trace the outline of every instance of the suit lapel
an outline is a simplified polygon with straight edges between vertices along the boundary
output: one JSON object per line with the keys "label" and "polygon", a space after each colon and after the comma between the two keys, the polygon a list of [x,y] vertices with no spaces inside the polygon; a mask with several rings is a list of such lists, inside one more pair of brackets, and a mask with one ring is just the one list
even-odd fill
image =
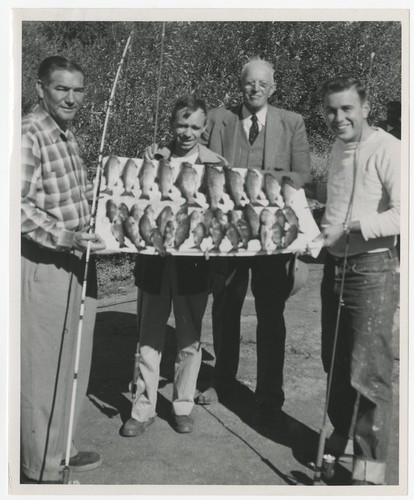
{"label": "suit lapel", "polygon": [[264,161],[264,169],[270,169],[274,166],[277,152],[282,134],[282,126],[280,118],[278,113],[276,109],[272,106],[268,106],[268,110],[266,119],[265,136]]}
{"label": "suit lapel", "polygon": [[223,121],[223,136],[222,140],[223,148],[223,155],[228,161],[231,166],[235,166],[236,152],[236,148],[238,143],[237,138],[238,138],[239,128],[241,125],[241,108],[239,105],[237,108],[233,109],[231,113],[228,113]]}

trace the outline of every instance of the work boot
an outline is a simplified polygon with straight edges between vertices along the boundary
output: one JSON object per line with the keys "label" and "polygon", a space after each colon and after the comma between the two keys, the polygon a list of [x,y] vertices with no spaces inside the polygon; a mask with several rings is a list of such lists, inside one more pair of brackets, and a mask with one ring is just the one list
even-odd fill
{"label": "work boot", "polygon": [[121,427],[120,432],[121,436],[126,437],[135,437],[141,435],[145,430],[149,426],[154,423],[155,417],[152,417],[147,420],[143,422],[140,422],[133,418],[131,418]]}
{"label": "work boot", "polygon": [[[69,468],[74,472],[82,472],[92,470],[98,467],[102,464],[102,459],[101,455],[97,452],[93,451],[80,451],[74,456],[70,458],[69,463]],[[60,465],[59,470],[63,470],[65,466],[65,459],[62,459]]]}

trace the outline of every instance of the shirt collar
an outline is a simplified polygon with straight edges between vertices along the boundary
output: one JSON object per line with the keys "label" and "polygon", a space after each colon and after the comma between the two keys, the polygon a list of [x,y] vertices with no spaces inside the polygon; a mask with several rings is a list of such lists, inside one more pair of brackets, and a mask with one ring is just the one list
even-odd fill
{"label": "shirt collar", "polygon": [[[264,127],[266,122],[267,110],[267,104],[266,106],[256,113],[257,119],[258,117],[258,123],[262,126]],[[242,117],[243,121],[244,121],[251,118],[252,114],[243,103],[242,110]]]}
{"label": "shirt collar", "polygon": [[50,136],[54,144],[60,138],[66,141],[73,141],[73,136],[72,132],[68,128],[65,132],[60,128],[47,111],[43,107],[42,102],[33,108],[33,113],[42,121],[42,125],[45,130]]}

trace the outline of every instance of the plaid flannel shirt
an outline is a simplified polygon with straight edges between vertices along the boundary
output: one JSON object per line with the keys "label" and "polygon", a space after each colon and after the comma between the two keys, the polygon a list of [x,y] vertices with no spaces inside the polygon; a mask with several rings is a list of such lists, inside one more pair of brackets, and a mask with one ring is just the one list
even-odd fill
{"label": "plaid flannel shirt", "polygon": [[90,219],[90,210],[86,197],[86,189],[87,179],[86,170],[79,155],[79,149],[74,134],[70,131],[63,132],[41,105],[37,105],[32,113],[25,116],[22,121],[22,152],[21,205],[21,234],[43,247],[59,250],[67,250],[72,247],[74,232],[84,230]]}

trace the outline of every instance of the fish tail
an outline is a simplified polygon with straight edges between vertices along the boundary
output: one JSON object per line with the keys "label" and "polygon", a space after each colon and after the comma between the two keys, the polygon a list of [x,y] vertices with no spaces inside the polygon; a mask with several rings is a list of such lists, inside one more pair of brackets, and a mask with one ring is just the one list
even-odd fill
{"label": "fish tail", "polygon": [[[161,197],[161,201],[172,201],[172,199],[170,195],[162,195]],[[149,197],[148,198],[149,200]]]}
{"label": "fish tail", "polygon": [[129,191],[125,190],[124,191],[121,195],[122,196],[132,196],[132,197],[134,196],[132,192],[133,191]]}
{"label": "fish tail", "polygon": [[106,190],[101,191],[101,193],[111,195],[113,194],[113,190],[108,188],[104,189]]}
{"label": "fish tail", "polygon": [[147,194],[143,194],[145,193],[141,194],[140,199],[143,199],[150,200],[150,196]]}

